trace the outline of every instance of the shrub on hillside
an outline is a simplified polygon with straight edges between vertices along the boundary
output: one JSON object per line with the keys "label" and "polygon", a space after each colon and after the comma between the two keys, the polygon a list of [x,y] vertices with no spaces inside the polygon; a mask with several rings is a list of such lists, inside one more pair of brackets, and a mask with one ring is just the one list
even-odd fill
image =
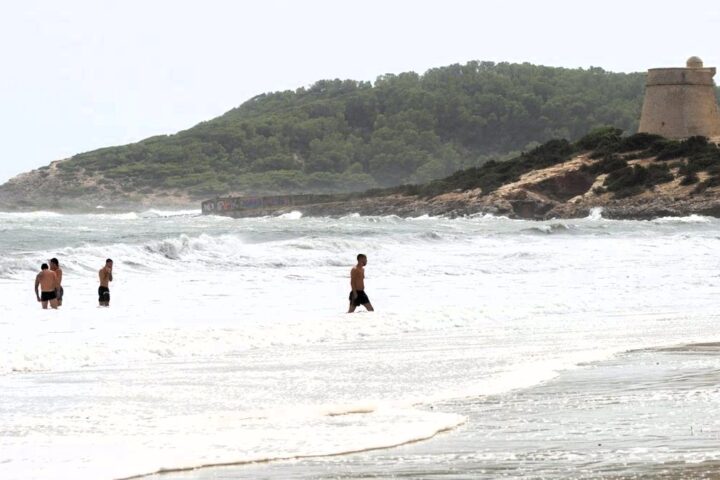
{"label": "shrub on hillside", "polygon": [[626,160],[614,154],[607,155],[601,160],[589,165],[583,165],[580,170],[593,174],[602,174],[609,173],[622,168],[627,167],[628,164]]}
{"label": "shrub on hillside", "polygon": [[609,173],[604,183],[607,190],[614,193],[615,198],[622,198],[635,195],[655,185],[665,183],[673,180],[674,178],[667,165],[652,164],[648,168],[638,165],[628,166]]}
{"label": "shrub on hillside", "polygon": [[656,143],[652,148],[650,148],[648,153],[656,156],[656,160],[661,161],[706,154],[713,149],[717,149],[714,144],[709,143],[707,138],[702,136],[693,136],[681,141],[671,140]]}
{"label": "shrub on hillside", "polygon": [[[577,147],[583,150],[594,150],[590,158],[599,158],[609,155],[628,152],[641,152],[655,147],[659,144],[663,144],[667,141],[661,136],[647,133],[638,133],[625,137],[620,136],[622,132],[618,129],[607,127],[607,128],[595,130],[576,143]],[[642,152],[632,156],[634,157],[643,156]]]}
{"label": "shrub on hillside", "polygon": [[596,128],[576,142],[577,148],[581,150],[592,150],[594,151],[606,148],[618,144],[621,140],[622,130],[614,127],[607,126],[605,127]]}
{"label": "shrub on hillside", "polygon": [[696,183],[700,180],[699,179],[698,175],[694,172],[690,172],[684,176],[680,182],[680,185],[685,186],[691,185]]}

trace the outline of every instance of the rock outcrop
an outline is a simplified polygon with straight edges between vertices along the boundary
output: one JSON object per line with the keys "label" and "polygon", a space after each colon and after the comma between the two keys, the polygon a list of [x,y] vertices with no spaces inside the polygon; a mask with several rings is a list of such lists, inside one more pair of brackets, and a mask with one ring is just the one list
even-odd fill
{"label": "rock outcrop", "polygon": [[86,172],[82,169],[73,172],[63,171],[60,165],[70,159],[53,161],[48,166],[18,175],[0,186],[0,210],[38,210],[86,211],[100,205],[119,210],[125,210],[140,207],[195,207],[200,199],[191,197],[180,190],[168,190],[156,189],[144,191],[126,190],[120,182]]}
{"label": "rock outcrop", "polygon": [[[478,189],[446,193],[429,198],[411,195],[390,195],[271,209],[258,209],[227,213],[236,217],[274,215],[298,211],[307,216],[343,216],[355,213],[363,215],[393,215],[404,216],[443,215],[454,217],[483,213],[517,218],[541,220],[556,218],[576,218],[588,216],[594,208],[602,207],[603,217],[619,219],[648,219],[667,216],[683,216],[696,214],[720,217],[720,187],[710,187],[696,194],[696,185],[683,185],[680,177],[628,198],[615,198],[601,187],[607,175],[592,175],[582,168],[597,162],[586,153],[574,157],[566,162],[527,173],[515,182],[509,183],[486,195]],[[647,165],[653,162],[653,157],[628,161],[629,165]]]}

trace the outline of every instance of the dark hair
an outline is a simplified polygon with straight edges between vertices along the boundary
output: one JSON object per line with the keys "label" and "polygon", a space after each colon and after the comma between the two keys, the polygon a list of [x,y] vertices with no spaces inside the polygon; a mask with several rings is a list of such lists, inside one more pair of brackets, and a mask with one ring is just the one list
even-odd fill
{"label": "dark hair", "polygon": [[50,263],[55,264],[53,265],[58,265],[59,267],[59,262],[57,258],[52,258],[51,260],[50,258]]}
{"label": "dark hair", "polygon": [[357,259],[358,261],[362,258],[366,258],[366,255],[361,253],[357,255]]}
{"label": "dark hair", "polygon": [[109,258],[107,258],[105,263],[113,263],[113,260]]}
{"label": "dark hair", "polygon": [[41,270],[45,270],[49,268],[47,263],[42,263],[41,268]]}

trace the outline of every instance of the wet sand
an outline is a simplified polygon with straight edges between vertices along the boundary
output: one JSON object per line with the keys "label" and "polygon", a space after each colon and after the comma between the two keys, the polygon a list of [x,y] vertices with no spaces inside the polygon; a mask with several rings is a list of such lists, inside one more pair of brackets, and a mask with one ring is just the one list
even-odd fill
{"label": "wet sand", "polygon": [[698,343],[626,352],[607,361],[582,365],[536,387],[495,396],[462,399],[430,405],[425,408],[465,415],[468,421],[462,426],[427,441],[390,449],[338,456],[204,469],[152,477],[167,480],[294,479],[469,479],[523,478],[528,479],[578,478],[583,479],[720,479],[720,343]]}

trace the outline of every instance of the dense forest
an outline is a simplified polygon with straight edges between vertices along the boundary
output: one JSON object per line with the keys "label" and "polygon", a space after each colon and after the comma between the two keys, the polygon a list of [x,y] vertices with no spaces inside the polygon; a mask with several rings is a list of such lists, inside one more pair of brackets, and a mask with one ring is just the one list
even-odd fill
{"label": "dense forest", "polygon": [[594,128],[609,124],[634,134],[640,114],[645,76],[639,73],[627,74],[607,72],[599,68],[569,69],[531,65],[473,61],[430,70],[421,75],[412,72],[381,76],[371,83],[348,80],[322,80],[307,88],[259,95],[221,116],[174,135],[152,137],[138,143],[79,154],[59,165],[60,173],[71,186],[73,178],[96,174],[107,187],[122,192],[150,192],[155,189],[182,190],[196,196],[235,193],[281,193],[351,191],[410,183],[420,183],[446,176],[460,169],[476,167],[492,159],[507,159],[555,137],[575,141]]}

